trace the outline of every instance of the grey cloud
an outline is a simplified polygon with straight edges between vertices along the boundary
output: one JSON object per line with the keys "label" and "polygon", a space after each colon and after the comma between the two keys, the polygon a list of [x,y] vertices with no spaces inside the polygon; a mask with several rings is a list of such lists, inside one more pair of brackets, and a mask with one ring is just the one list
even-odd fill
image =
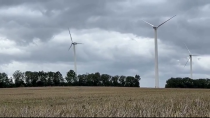
{"label": "grey cloud", "polygon": [[[210,50],[208,44],[210,43],[208,30],[210,30],[209,21],[208,10],[202,10],[203,7],[210,3],[206,0],[194,0],[193,2],[190,0],[180,0],[172,1],[167,0],[163,2],[153,4],[149,3],[142,3],[142,1],[134,1],[130,0],[124,1],[117,0],[113,1],[105,0],[40,0],[33,1],[29,0],[2,0],[0,3],[0,8],[3,9],[19,6],[24,6],[33,11],[33,10],[39,12],[37,16],[26,16],[28,15],[17,16],[9,14],[0,16],[1,25],[0,34],[8,38],[17,42],[20,47],[25,46],[32,42],[34,38],[38,38],[42,40],[43,43],[47,43],[53,37],[63,31],[67,31],[68,27],[79,30],[96,28],[123,33],[131,33],[138,36],[154,38],[154,33],[153,29],[142,21],[142,19],[152,23],[152,24],[157,25],[167,19],[166,17],[170,17],[177,14],[175,18],[165,24],[158,29],[158,38],[166,44],[173,47],[176,51],[170,54],[166,53],[159,53],[159,61],[160,73],[166,73],[161,75],[161,82],[172,76],[179,74],[183,75],[189,72],[187,72],[175,67],[176,63],[171,61],[172,59],[176,60],[186,57],[188,53],[184,45],[185,42],[192,53],[200,54],[202,55],[207,54]],[[77,54],[78,64],[80,68],[82,68],[85,73],[85,69],[89,72],[93,70],[115,74],[129,73],[127,69],[135,69],[139,71],[140,75],[143,73],[154,73],[154,59],[133,55],[123,56],[121,51],[113,48],[111,54],[114,58],[114,60],[109,59],[104,56],[102,56],[97,52],[93,53],[93,49],[86,46],[78,46]],[[28,56],[15,56],[1,55],[0,63],[8,63],[12,60],[16,60],[22,62],[47,63],[48,62],[57,63],[62,62],[64,63],[73,62],[73,50],[68,51],[69,44],[61,45],[59,44],[54,47],[55,45],[43,47],[39,49],[25,49],[31,54]],[[200,73],[206,73],[207,71],[200,69],[195,69],[195,72]],[[90,65],[95,64],[88,70],[89,66],[85,67],[85,65]],[[131,2],[137,2],[136,4]],[[207,18],[202,20],[201,18]]]}
{"label": "grey cloud", "polygon": [[[122,1],[118,1],[111,3],[105,0],[103,1],[96,1],[92,0],[87,2],[82,0],[76,1],[73,0],[69,1],[61,0],[59,1],[34,1],[42,6],[47,10],[46,13],[50,13],[54,8],[59,10],[67,8],[69,10],[61,11],[61,14],[54,18],[51,17],[42,12],[47,18],[36,19],[32,19],[28,22],[28,26],[24,26],[22,30],[18,32],[16,31],[12,31],[14,35],[16,33],[20,35],[20,37],[25,37],[25,40],[29,40],[35,37],[41,38],[42,40],[49,39],[56,33],[61,30],[66,30],[66,27],[76,28],[80,29],[84,28],[88,28],[99,27],[110,30],[116,30],[122,32],[127,32],[134,33],[138,35],[147,36],[151,37],[152,31],[147,25],[143,23],[140,19],[144,19],[148,20],[154,24],[158,24],[164,21],[158,20],[164,16],[170,17],[175,14],[180,14],[185,16],[185,20],[183,17],[177,17],[171,21],[162,27],[160,32],[170,31],[171,34],[173,30],[167,30],[171,27],[175,27],[173,32],[178,32],[173,35],[182,35],[179,29],[190,29],[186,22],[186,16],[193,14],[195,17],[196,13],[194,12],[200,13],[198,7],[201,7],[206,4],[206,1],[197,1],[193,2],[185,1],[181,1],[179,0],[172,3],[168,1],[156,7],[155,4],[141,5],[137,6],[131,10],[124,13],[120,13],[120,10],[116,8],[119,12],[113,12],[112,10],[116,4]],[[91,22],[87,22],[87,19],[94,16],[99,17],[98,21],[90,23]],[[159,38],[163,39],[169,38],[168,35],[159,34]],[[188,10],[195,10],[191,13],[186,12],[186,11],[188,7]],[[179,41],[181,40],[181,37],[173,36]],[[22,19],[19,19],[21,23],[26,22]],[[179,23],[174,24],[175,20]],[[27,3],[32,5],[32,2]],[[28,29],[28,32],[23,33]],[[192,33],[186,32],[190,35]],[[138,20],[132,20],[136,18]],[[149,17],[153,17],[152,19]],[[36,9],[36,7],[33,8]]]}
{"label": "grey cloud", "polygon": [[[18,40],[17,42],[22,39],[28,42],[32,40],[36,37],[42,39],[43,41],[45,40],[49,40],[54,34],[58,33],[62,30],[66,30],[68,27],[75,28],[73,27],[80,28],[85,28],[85,22],[90,16],[94,14],[102,15],[106,12],[104,12],[105,2],[103,1],[93,1],[95,0],[89,1],[77,1],[73,0],[69,1],[62,0],[58,1],[48,1],[46,0],[45,2],[35,1],[33,2],[38,3],[38,5],[33,7],[32,6],[33,10],[38,10],[39,12],[39,5],[40,5],[47,11],[40,10],[43,16],[37,19],[35,18],[26,17],[22,18],[18,17],[8,16],[3,17],[3,21],[4,23],[2,27],[4,27],[3,31],[0,32],[4,34],[9,38],[11,38],[14,40]],[[60,11],[60,15],[54,17],[53,14],[53,10],[57,10],[57,9],[62,11]],[[14,1],[9,1],[7,2],[12,2],[5,5],[14,5],[19,3],[20,5],[21,1],[14,4]],[[67,9],[67,11],[63,11],[63,9]],[[34,4],[31,2],[27,4]],[[10,23],[13,22],[12,26]],[[10,35],[10,34],[14,34],[15,35]],[[10,26],[9,28],[6,26]]]}
{"label": "grey cloud", "polygon": [[27,2],[31,2],[33,1],[23,0],[10,0],[4,1],[6,0],[1,0],[0,2],[0,6],[3,7],[15,6],[18,5],[23,4]]}

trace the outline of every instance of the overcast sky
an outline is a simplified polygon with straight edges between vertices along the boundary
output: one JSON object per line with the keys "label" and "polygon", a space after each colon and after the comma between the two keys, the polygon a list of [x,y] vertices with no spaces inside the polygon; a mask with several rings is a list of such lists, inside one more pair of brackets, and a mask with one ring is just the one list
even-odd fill
{"label": "overcast sky", "polygon": [[154,74],[155,74],[154,61],[154,31],[152,27],[141,20],[146,20],[154,25],[158,25],[174,15],[176,16],[158,29],[159,72],[160,78],[160,87],[164,87],[167,79],[171,77],[190,77],[190,67],[189,63],[184,67],[189,55],[184,44],[185,42],[192,53],[200,55],[199,57],[193,57],[193,78],[210,78],[210,45],[210,24],[210,18],[209,14],[210,8],[210,1],[206,0],[115,0],[0,0],[0,72],[6,72],[10,77],[17,70],[24,72],[28,70],[33,71],[60,71],[65,78],[67,71],[74,68],[73,50],[68,51],[71,41],[68,32],[68,28],[70,28],[74,42],[85,43],[76,46],[78,74],[93,73],[98,72],[113,75],[129,75],[133,76],[137,74],[141,76],[141,87],[155,87]]}

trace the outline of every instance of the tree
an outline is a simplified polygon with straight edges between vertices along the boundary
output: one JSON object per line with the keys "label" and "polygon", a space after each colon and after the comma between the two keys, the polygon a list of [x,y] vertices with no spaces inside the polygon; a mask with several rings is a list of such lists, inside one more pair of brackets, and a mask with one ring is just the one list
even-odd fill
{"label": "tree", "polygon": [[55,86],[57,86],[62,85],[60,84],[64,81],[62,75],[59,71],[58,71],[54,73],[54,76],[53,81]]}
{"label": "tree", "polygon": [[36,74],[38,74],[37,86],[47,86],[48,82],[47,84],[47,78],[46,80],[47,76],[47,73],[43,71],[40,71]]}
{"label": "tree", "polygon": [[80,86],[87,86],[87,75],[85,74],[81,75],[78,75],[79,85]]}
{"label": "tree", "polygon": [[16,70],[13,74],[13,78],[15,79],[15,85],[16,87],[20,87],[25,86],[24,79],[24,72],[23,74],[20,70]]}
{"label": "tree", "polygon": [[210,88],[210,79],[206,78],[206,82],[207,88]]}
{"label": "tree", "polygon": [[100,81],[100,73],[98,72],[94,73],[96,74],[92,74],[93,84],[93,86],[98,86]]}
{"label": "tree", "polygon": [[112,77],[111,82],[112,84],[110,85],[115,86],[119,86],[121,84],[118,83],[119,79],[118,81],[119,77],[117,74],[116,76]]}
{"label": "tree", "polygon": [[188,77],[186,77],[182,79],[183,88],[193,88],[194,84],[193,86],[193,80]]}
{"label": "tree", "polygon": [[54,84],[53,79],[54,81],[54,72],[51,71],[47,73],[47,85],[49,86],[53,86]]}
{"label": "tree", "polygon": [[0,73],[0,88],[12,87],[13,82],[11,82],[13,81],[9,79],[7,74],[3,72],[4,73]]}
{"label": "tree", "polygon": [[121,88],[122,87],[126,86],[125,85],[126,76],[120,76],[119,80]]}
{"label": "tree", "polygon": [[[67,73],[65,79],[59,71],[55,72],[50,71],[48,72],[41,71],[35,72],[30,71],[22,72],[20,70],[16,70],[13,74],[13,76],[14,77],[9,79],[6,73],[0,73],[0,87],[20,87],[24,86],[31,87],[50,86],[64,86],[62,85],[69,86],[108,86],[135,87],[139,86],[140,77],[139,75],[135,75],[135,77],[129,76],[128,77],[124,76],[119,76],[117,75],[113,76],[106,74],[101,74],[98,72],[93,73],[89,74],[88,73],[79,75],[77,76],[75,72],[73,70],[69,70]],[[208,80],[199,80],[199,82],[195,85],[199,86],[204,85],[202,84],[200,85],[200,82],[204,83],[206,83],[205,86],[210,88],[210,81]],[[179,86],[180,85],[188,86],[189,81],[188,83],[187,78],[186,81],[181,81],[181,85],[179,82]],[[13,78],[15,81],[15,85],[13,82]],[[198,82],[198,81],[193,81],[194,83]],[[63,80],[67,79],[66,80],[66,81]]]}
{"label": "tree", "polygon": [[31,75],[32,79],[31,77],[32,81],[32,86],[36,87],[37,85],[38,87],[38,83],[37,83],[39,80],[39,76],[38,72],[32,72]]}
{"label": "tree", "polygon": [[101,77],[102,85],[105,86],[110,86],[111,84],[110,80],[111,76],[107,74],[102,74]]}
{"label": "tree", "polygon": [[172,77],[166,81],[166,83],[165,87],[168,88],[210,88],[210,79],[190,79],[189,77],[181,78],[180,77],[174,78]]}
{"label": "tree", "polygon": [[127,76],[126,78],[125,85],[127,87],[133,87],[134,86],[134,82],[132,82],[136,79],[135,78],[131,76]]}
{"label": "tree", "polygon": [[93,78],[93,74],[87,74],[87,86],[93,86],[94,82]]}
{"label": "tree", "polygon": [[165,87],[168,88],[183,88],[182,82],[182,78],[179,77],[175,78],[171,77],[170,79],[166,81],[166,83]]}
{"label": "tree", "polygon": [[26,86],[31,87],[29,86],[33,86],[32,82],[33,78],[32,72],[30,71],[26,71],[25,74],[25,78]]}
{"label": "tree", "polygon": [[139,75],[135,75],[135,78],[133,82],[134,82],[134,87],[140,87],[140,82],[139,82],[141,79]]}
{"label": "tree", "polygon": [[77,80],[76,74],[73,70],[69,70],[67,73],[67,75],[65,79],[66,79],[69,85],[73,85],[77,84],[78,81]]}

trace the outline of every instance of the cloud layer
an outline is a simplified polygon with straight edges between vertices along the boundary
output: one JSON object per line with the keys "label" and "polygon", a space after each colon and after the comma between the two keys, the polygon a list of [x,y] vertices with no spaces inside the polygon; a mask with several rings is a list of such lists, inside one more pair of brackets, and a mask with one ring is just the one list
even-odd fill
{"label": "cloud layer", "polygon": [[141,20],[145,20],[155,25],[158,25],[174,15],[178,15],[162,26],[158,29],[159,70],[160,76],[160,86],[164,87],[166,80],[172,77],[190,77],[190,72],[189,63],[184,67],[187,60],[188,52],[185,47],[184,43],[186,43],[191,53],[201,55],[197,57],[193,57],[193,78],[204,78],[209,77],[210,62],[209,32],[210,28],[209,24],[210,20],[208,13],[210,9],[210,4],[205,0],[197,0],[193,1],[187,0],[175,0],[177,1],[161,0],[149,1],[143,0],[139,1],[129,0],[122,1],[118,0],[113,1],[105,0],[44,0],[29,1],[29,0],[9,0],[5,1],[0,1],[0,54],[0,71],[8,73],[10,77],[15,70],[27,71],[25,70],[37,71],[41,70],[48,71],[55,71],[59,70],[64,76],[69,69],[74,69],[73,49],[67,51],[71,43],[68,32],[69,27],[74,41],[84,43],[80,45],[76,45],[77,60],[78,70],[78,74],[98,72],[114,75],[133,75],[138,74],[142,77],[141,84],[142,87],[154,87],[154,33],[153,28]]}

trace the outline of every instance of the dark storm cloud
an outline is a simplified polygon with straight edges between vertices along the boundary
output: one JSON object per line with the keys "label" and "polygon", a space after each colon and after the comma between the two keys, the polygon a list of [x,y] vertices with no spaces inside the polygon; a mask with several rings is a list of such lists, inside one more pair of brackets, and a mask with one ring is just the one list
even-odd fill
{"label": "dark storm cloud", "polygon": [[[27,1],[21,1],[17,2],[8,0],[8,2],[3,2],[2,5],[8,7],[9,9],[10,5],[14,7],[18,5],[25,6],[29,6],[28,10],[36,10],[36,11],[41,13],[43,15],[37,18],[28,16],[22,16],[24,17],[18,16],[16,17],[11,15],[7,15],[2,18],[4,23],[2,24],[1,24],[4,29],[0,32],[4,34],[9,38],[11,38],[14,40],[24,40],[28,42],[29,42],[34,38],[39,38],[44,41],[45,40],[49,40],[53,35],[58,33],[62,30],[67,30],[68,27],[73,28],[89,28],[86,25],[85,21],[92,15],[102,15],[106,14],[105,10],[105,1],[91,0],[92,1],[76,0],[58,0],[60,1],[54,0],[55,1],[51,0],[50,1],[46,0],[29,2]],[[8,26],[11,22],[15,22],[10,26],[12,27],[8,27]],[[54,16],[55,12],[58,12],[58,15]],[[15,35],[10,35],[10,34],[14,34]]]}
{"label": "dark storm cloud", "polygon": [[[189,55],[184,44],[185,42],[192,53],[199,54],[208,54],[210,51],[209,43],[210,19],[208,12],[210,8],[208,0],[173,0],[175,1],[167,0],[150,1],[118,0],[113,1],[107,0],[27,0],[0,0],[0,34],[17,43],[19,47],[29,53],[25,56],[21,55],[1,55],[0,63],[8,63],[12,60],[23,62],[45,63],[49,62],[54,63],[65,62],[73,62],[73,50],[67,51],[69,44],[58,44],[41,46],[37,45],[38,48],[27,47],[27,49],[22,47],[29,45],[32,42],[34,38],[38,38],[45,44],[50,43],[48,41],[61,32],[66,31],[68,27],[77,30],[96,28],[109,31],[114,31],[122,33],[131,33],[138,36],[145,37],[154,38],[154,32],[153,28],[141,20],[145,20],[155,25],[158,25],[174,15],[178,15],[158,29],[158,38],[163,43],[169,47],[163,49],[168,51],[170,46],[174,48],[169,50],[174,53],[163,52],[159,51],[159,64],[161,81],[164,81],[170,77],[180,74],[183,75],[189,72],[186,70],[182,71],[179,67],[173,67],[179,63],[175,60],[185,58]],[[129,74],[128,69],[136,69],[141,76],[142,72],[147,78],[153,78],[153,75],[149,76],[148,75],[154,72],[154,57],[150,58],[138,55],[122,52],[122,48],[117,49],[113,48],[105,48],[112,58],[110,58],[96,51],[100,49],[90,47],[94,47],[94,45],[88,45],[89,47],[85,46],[77,48],[77,53],[78,65],[83,72],[98,71],[106,73],[117,74]],[[203,69],[194,69],[198,73],[204,73]],[[160,44],[159,49],[164,48]],[[106,46],[110,44],[102,44]],[[10,8],[17,8],[17,10]],[[113,42],[114,43],[121,43],[119,42]],[[103,34],[102,37],[106,37]],[[90,65],[86,67],[85,65]]]}
{"label": "dark storm cloud", "polygon": [[[192,18],[196,18],[201,13],[200,8],[201,8],[208,3],[208,1],[200,0],[201,1],[196,0],[192,2],[188,0],[183,1],[179,0],[171,2],[172,1],[166,1],[160,4],[139,4],[133,7],[126,7],[126,4],[121,4],[126,1],[115,1],[110,2],[106,0],[91,0],[87,1],[83,0],[53,0],[47,1],[49,0],[39,1],[41,0],[33,1],[2,1],[2,6],[3,6],[28,5],[34,10],[37,10],[41,12],[43,16],[38,19],[27,18],[12,18],[12,16],[7,19],[4,24],[7,24],[11,19],[15,19],[13,21],[20,25],[19,27],[10,29],[5,28],[5,32],[2,32],[13,39],[18,39],[25,40],[30,42],[33,38],[37,37],[43,40],[48,40],[55,34],[67,29],[68,27],[80,29],[98,27],[109,30],[114,30],[119,31],[124,33],[128,32],[143,36],[153,37],[153,31],[151,27],[140,20],[143,19],[148,21],[155,25],[157,25],[167,19],[162,17],[170,17],[176,14],[178,15],[169,22],[163,25],[158,31],[158,37],[162,40],[172,41],[177,45],[181,45],[180,41],[186,40],[190,47],[194,46],[199,38],[202,38],[206,42],[208,30],[206,30],[202,27],[199,28],[199,25],[206,24],[207,20],[202,22],[192,23],[187,22],[187,20]],[[92,22],[88,22],[88,19],[96,17],[98,19]],[[54,16],[52,15],[54,14],[53,10],[56,10],[60,12],[58,15]],[[136,2],[131,0],[126,2],[131,3]],[[209,30],[209,25],[205,27]],[[8,30],[13,35],[9,35]],[[198,37],[198,33],[202,34]],[[137,3],[141,3],[140,1]],[[188,41],[190,38],[190,42]]]}
{"label": "dark storm cloud", "polygon": [[1,0],[0,3],[1,8],[2,7],[6,7],[15,6],[20,4],[24,4],[29,2],[33,2],[29,0]]}

